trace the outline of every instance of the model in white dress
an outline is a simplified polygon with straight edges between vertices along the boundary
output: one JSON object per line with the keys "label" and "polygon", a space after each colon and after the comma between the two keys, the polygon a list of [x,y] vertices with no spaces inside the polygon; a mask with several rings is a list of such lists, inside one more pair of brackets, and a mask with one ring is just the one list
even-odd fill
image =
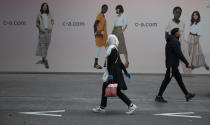
{"label": "model in white dress", "polygon": [[190,60],[191,58],[190,63],[195,67],[193,68],[205,67],[208,71],[209,69],[209,67],[206,62],[205,57],[202,50],[200,43],[200,37],[203,35],[202,30],[202,22],[200,20],[200,15],[198,11],[194,11],[196,12],[193,12],[191,21],[190,30],[189,30],[190,32],[188,37],[189,47],[187,48],[189,48],[188,52],[189,50]]}

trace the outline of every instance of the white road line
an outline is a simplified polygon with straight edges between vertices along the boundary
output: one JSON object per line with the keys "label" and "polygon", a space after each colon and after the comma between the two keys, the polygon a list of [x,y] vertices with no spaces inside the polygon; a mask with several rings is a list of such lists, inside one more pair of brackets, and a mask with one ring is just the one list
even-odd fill
{"label": "white road line", "polygon": [[55,116],[60,117],[63,115],[53,114],[54,113],[62,113],[66,111],[64,110],[57,110],[53,111],[43,111],[29,112],[18,112],[21,114],[31,115],[35,115],[48,116]]}
{"label": "white road line", "polygon": [[168,116],[180,117],[193,118],[203,118],[200,116],[195,116],[191,115],[196,113],[193,112],[182,112],[178,113],[167,113],[155,114],[152,115]]}
{"label": "white road line", "polygon": [[26,113],[22,113],[20,114],[30,115],[34,115],[45,116],[49,116],[62,117],[62,115],[52,114],[41,114],[43,113],[38,114],[34,114],[30,113],[31,114]]}

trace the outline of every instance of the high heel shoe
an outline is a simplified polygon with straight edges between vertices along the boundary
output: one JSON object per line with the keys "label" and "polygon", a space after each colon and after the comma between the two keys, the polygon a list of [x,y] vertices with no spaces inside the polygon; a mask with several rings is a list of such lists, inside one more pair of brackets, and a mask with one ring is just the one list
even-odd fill
{"label": "high heel shoe", "polygon": [[205,65],[205,69],[208,70],[209,70],[209,66],[207,65]]}

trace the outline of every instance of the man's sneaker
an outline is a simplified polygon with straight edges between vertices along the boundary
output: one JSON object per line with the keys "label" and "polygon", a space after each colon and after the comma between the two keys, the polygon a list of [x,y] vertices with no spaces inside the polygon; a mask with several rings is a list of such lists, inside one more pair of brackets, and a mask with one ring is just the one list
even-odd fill
{"label": "man's sneaker", "polygon": [[100,107],[94,108],[92,110],[93,112],[98,113],[104,113],[105,111],[105,109],[104,109],[99,106]]}
{"label": "man's sneaker", "polygon": [[96,63],[94,64],[94,68],[98,69],[102,69],[103,67]]}
{"label": "man's sneaker", "polygon": [[161,96],[156,96],[155,100],[156,102],[167,103],[167,101]]}
{"label": "man's sneaker", "polygon": [[129,106],[128,111],[125,113],[129,115],[134,114],[132,113],[136,110],[137,106],[134,104],[131,105],[133,106]]}
{"label": "man's sneaker", "polygon": [[188,101],[195,97],[195,94],[189,93],[185,96],[186,100],[187,101]]}

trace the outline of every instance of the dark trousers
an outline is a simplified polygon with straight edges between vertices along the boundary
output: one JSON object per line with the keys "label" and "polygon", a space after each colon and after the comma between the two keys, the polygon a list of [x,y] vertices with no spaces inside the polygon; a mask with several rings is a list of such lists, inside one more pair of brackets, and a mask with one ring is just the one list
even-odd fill
{"label": "dark trousers", "polygon": [[[171,80],[173,76],[175,78],[179,86],[185,95],[189,94],[188,93],[188,92],[183,82],[182,77],[178,69],[178,67],[170,67],[168,68],[167,68],[164,80],[163,81],[159,90],[158,96],[162,96],[167,86]],[[172,73],[171,75],[171,71],[172,69]]]}
{"label": "dark trousers", "polygon": [[[117,91],[117,95],[123,102],[127,104],[128,107],[131,103],[132,103],[130,99],[123,93],[121,91],[118,86]],[[107,105],[107,97],[103,97],[105,96],[105,90],[108,85],[108,83],[104,82],[102,87],[102,91],[101,104],[100,106],[105,108]]]}

